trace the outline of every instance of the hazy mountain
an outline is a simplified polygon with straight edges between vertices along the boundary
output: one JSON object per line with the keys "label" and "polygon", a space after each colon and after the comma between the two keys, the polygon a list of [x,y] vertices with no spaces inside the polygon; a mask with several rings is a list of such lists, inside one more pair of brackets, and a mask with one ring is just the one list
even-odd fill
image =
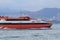
{"label": "hazy mountain", "polygon": [[37,12],[42,16],[49,17],[56,16],[58,12],[59,13],[60,13],[60,9],[56,8],[45,8]]}
{"label": "hazy mountain", "polygon": [[[24,14],[28,14],[34,17],[39,17],[50,18],[54,16],[58,17],[57,16],[59,12],[60,14],[60,9],[56,8],[45,8],[43,9],[38,11],[32,12],[28,11],[24,11],[20,12],[21,14],[26,13]],[[60,15],[59,14],[59,16],[60,16]]]}
{"label": "hazy mountain", "polygon": [[22,10],[23,11],[19,10],[7,9],[0,9],[0,15],[10,15],[14,16],[12,15],[18,16],[24,14],[24,13],[31,16],[36,18],[37,17],[50,18],[54,16],[59,17],[60,17],[60,15],[57,14],[60,13],[60,9],[58,8],[45,8],[43,9],[42,9],[38,11],[33,11],[35,12],[30,11]]}

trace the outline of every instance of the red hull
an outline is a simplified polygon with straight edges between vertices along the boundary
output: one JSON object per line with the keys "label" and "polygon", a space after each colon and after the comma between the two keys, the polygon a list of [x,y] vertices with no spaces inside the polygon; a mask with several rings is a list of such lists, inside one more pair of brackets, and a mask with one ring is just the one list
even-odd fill
{"label": "red hull", "polygon": [[52,24],[50,23],[24,23],[20,24],[1,24],[1,26],[0,26],[2,29],[5,28],[11,28],[22,29],[33,28],[50,28]]}

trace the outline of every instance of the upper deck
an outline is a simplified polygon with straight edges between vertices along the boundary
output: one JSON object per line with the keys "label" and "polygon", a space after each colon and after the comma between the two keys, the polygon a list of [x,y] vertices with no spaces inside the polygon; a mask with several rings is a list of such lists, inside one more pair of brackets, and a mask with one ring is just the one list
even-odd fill
{"label": "upper deck", "polygon": [[6,16],[0,16],[0,23],[49,23],[45,21],[43,21],[40,19],[41,20],[35,19],[33,19],[28,16],[21,16],[17,18],[13,18]]}

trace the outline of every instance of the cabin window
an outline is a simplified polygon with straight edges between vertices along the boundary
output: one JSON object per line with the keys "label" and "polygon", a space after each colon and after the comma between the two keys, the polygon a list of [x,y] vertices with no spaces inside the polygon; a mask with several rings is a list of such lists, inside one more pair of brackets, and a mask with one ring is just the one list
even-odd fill
{"label": "cabin window", "polygon": [[5,21],[29,21],[29,19],[8,19]]}
{"label": "cabin window", "polygon": [[21,18],[13,19],[8,19],[5,21],[29,21],[31,19],[28,17],[19,17]]}

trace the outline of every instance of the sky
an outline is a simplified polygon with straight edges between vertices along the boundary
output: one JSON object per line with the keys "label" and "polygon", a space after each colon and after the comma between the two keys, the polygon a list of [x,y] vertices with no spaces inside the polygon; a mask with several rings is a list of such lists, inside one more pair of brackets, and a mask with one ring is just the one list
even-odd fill
{"label": "sky", "polygon": [[37,11],[44,8],[60,8],[60,0],[0,0],[0,9],[6,9],[15,10],[19,10],[17,11],[22,10],[35,11]]}

